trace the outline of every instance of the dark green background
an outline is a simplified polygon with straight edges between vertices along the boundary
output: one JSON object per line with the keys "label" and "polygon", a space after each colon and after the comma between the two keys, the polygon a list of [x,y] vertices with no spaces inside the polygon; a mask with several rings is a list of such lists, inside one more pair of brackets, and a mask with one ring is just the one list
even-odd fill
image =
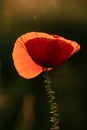
{"label": "dark green background", "polygon": [[[18,37],[24,33],[33,31],[37,31],[46,32],[50,34],[55,34],[60,35],[66,38],[77,41],[81,46],[81,50],[60,67],[53,70],[49,72],[50,77],[51,75],[52,80],[56,93],[56,100],[59,105],[60,125],[60,130],[85,130],[86,124],[86,98],[87,82],[86,84],[87,76],[87,17],[87,9],[87,5],[86,1],[82,1],[78,2],[77,6],[74,0],[75,5],[73,9],[74,10],[77,8],[78,14],[72,14],[76,12],[71,10],[69,6],[64,6],[63,0],[61,1],[62,5],[59,9],[56,5],[55,10],[49,10],[49,13],[42,13],[37,12],[37,14],[30,14],[22,15],[21,11],[18,16],[13,9],[14,5],[9,5],[10,0],[4,0],[0,2],[0,101],[4,102],[3,101],[5,97],[8,100],[4,104],[0,103],[0,130],[21,130],[21,122],[18,121],[18,115],[21,110],[22,101],[25,94],[32,94],[35,98],[35,121],[33,127],[34,130],[49,130],[49,116],[48,107],[45,90],[44,90],[42,74],[37,77],[33,79],[27,80],[20,77],[14,67],[12,58],[12,54],[13,48],[15,41]],[[13,11],[11,15],[9,15],[8,10]],[[68,10],[65,16],[64,8]],[[78,8],[79,4],[80,4],[82,8]],[[72,3],[68,5],[72,7]],[[49,4],[51,1],[49,0]],[[34,3],[38,6],[38,4]],[[70,13],[70,15],[67,14]]]}

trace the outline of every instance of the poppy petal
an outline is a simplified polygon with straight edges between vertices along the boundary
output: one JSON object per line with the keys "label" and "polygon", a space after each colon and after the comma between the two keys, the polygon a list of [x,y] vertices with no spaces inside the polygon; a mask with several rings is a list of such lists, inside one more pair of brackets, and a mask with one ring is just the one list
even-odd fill
{"label": "poppy petal", "polygon": [[57,66],[58,66],[62,64],[67,60],[78,51],[80,50],[80,46],[77,42],[66,39],[60,36],[54,35],[53,35],[57,40],[61,50],[57,58]]}
{"label": "poppy petal", "polygon": [[47,68],[54,67],[56,57],[58,56],[59,52],[60,51],[56,40],[54,39],[39,37],[40,38],[35,38],[27,41],[25,44],[25,45],[27,49],[29,54],[34,61],[39,65],[43,67],[49,67]]}
{"label": "poppy petal", "polygon": [[15,44],[12,55],[14,62],[15,67],[17,70],[20,76],[21,76],[28,79],[31,78],[33,78],[40,74],[43,70],[42,71],[42,67],[38,66],[31,58],[27,52],[26,48],[24,44],[28,39],[28,34],[24,35],[22,35],[22,36],[18,38]]}
{"label": "poppy petal", "polygon": [[56,38],[58,39],[56,40],[60,40],[64,41],[69,44],[73,47],[73,50],[71,54],[72,55],[80,50],[80,46],[77,42],[70,40],[64,38],[64,37],[56,35],[52,35]]}

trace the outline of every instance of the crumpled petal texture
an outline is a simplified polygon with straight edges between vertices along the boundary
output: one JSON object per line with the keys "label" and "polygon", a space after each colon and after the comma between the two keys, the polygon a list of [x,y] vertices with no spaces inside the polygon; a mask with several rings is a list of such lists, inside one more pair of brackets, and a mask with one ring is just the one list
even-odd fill
{"label": "crumpled petal texture", "polygon": [[31,33],[27,33],[21,36],[17,39],[15,44],[14,47],[12,55],[13,57],[15,67],[20,75],[25,78],[30,79],[28,78],[33,78],[40,74],[43,70],[43,68],[49,67],[47,68],[51,69],[59,66],[62,64],[70,57],[80,49],[80,45],[76,42],[74,41],[68,40],[60,36],[56,35],[51,35],[46,33],[38,32],[29,32]]}

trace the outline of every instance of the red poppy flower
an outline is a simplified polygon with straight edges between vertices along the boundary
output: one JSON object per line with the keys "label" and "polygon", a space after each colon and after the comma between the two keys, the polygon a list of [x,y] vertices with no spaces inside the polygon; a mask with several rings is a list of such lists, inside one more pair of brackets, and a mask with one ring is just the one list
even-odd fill
{"label": "red poppy flower", "polygon": [[29,32],[31,33],[27,33],[21,36],[17,39],[15,44],[14,47],[12,55],[13,57],[15,67],[20,75],[25,78],[32,78],[40,74],[43,70],[43,68],[49,67],[48,68],[49,70],[55,67],[57,67],[64,63],[67,59],[68,59],[75,53],[80,49],[80,45],[76,42],[74,41],[68,40],[60,36],[56,35],[50,35],[46,33],[36,32]]}

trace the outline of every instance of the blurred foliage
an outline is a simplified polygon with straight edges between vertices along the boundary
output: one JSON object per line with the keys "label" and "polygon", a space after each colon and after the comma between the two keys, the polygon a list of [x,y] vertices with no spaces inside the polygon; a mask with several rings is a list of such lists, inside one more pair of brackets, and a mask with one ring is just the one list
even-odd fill
{"label": "blurred foliage", "polygon": [[[37,2],[34,0],[20,0],[16,1],[12,0],[1,0],[0,3],[0,130],[49,130],[49,112],[48,105],[44,88],[42,74],[35,78],[30,80],[26,80],[19,76],[14,67],[12,57],[12,52],[15,41],[21,34],[28,32],[35,31],[39,31],[46,32],[52,34],[57,34],[76,41],[81,45],[81,50],[67,61],[66,63],[59,67],[49,72],[50,77],[51,76],[54,87],[55,87],[57,104],[59,104],[60,124],[60,129],[63,130],[77,130],[77,129],[81,130],[85,129],[86,123],[86,93],[87,87],[86,89],[87,83],[86,84],[87,76],[87,0],[65,0],[67,1],[61,0],[37,0]],[[25,114],[27,110],[27,115]],[[29,112],[28,108],[29,106]]]}

